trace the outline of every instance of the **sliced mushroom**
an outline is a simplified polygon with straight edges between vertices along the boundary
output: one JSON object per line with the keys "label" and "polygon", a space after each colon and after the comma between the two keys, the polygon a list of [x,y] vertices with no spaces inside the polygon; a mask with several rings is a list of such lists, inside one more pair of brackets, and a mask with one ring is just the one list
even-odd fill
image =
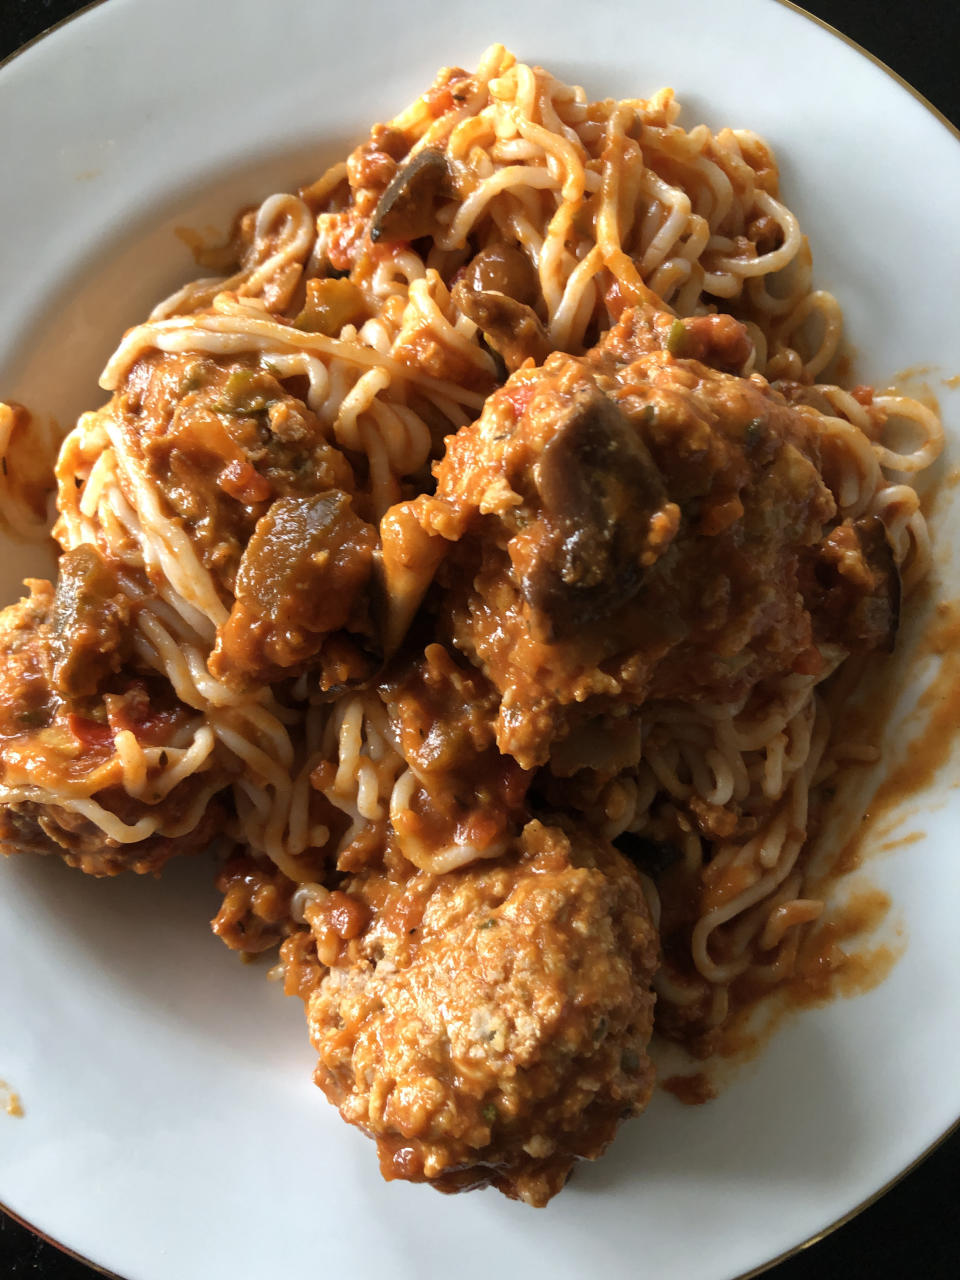
{"label": "sliced mushroom", "polygon": [[378,201],[371,221],[370,237],[373,242],[411,240],[430,233],[434,229],[436,208],[439,199],[450,192],[450,171],[444,152],[434,148],[424,148],[399,169]]}
{"label": "sliced mushroom", "polygon": [[818,639],[837,643],[852,652],[892,651],[899,623],[901,592],[900,575],[884,524],[876,515],[841,523],[815,548],[814,583],[809,603],[813,614]]}
{"label": "sliced mushroom", "polygon": [[237,577],[236,598],[226,623],[221,626],[209,666],[217,677],[240,687],[249,679],[266,684],[296,671],[326,653],[336,671],[330,680],[341,684],[367,675],[369,664],[362,662],[354,644],[345,636],[334,656],[331,634],[352,626],[355,609],[363,610],[377,542],[376,530],[354,513],[350,496],[336,489],[309,496],[287,496],[276,500],[258,522],[242,556]]}
{"label": "sliced mushroom", "polygon": [[53,672],[55,686],[68,696],[82,696],[94,694],[102,679],[120,668],[129,647],[129,605],[123,593],[115,570],[92,545],[83,544],[66,552],[61,556],[53,610],[52,629],[55,660]]}
{"label": "sliced mushroom", "polygon": [[549,340],[539,319],[531,307],[502,292],[494,290],[475,290],[464,280],[460,280],[452,291],[452,298],[459,310],[477,325],[489,346],[501,356],[509,372],[513,372],[531,357],[537,365],[542,364],[551,351]]}
{"label": "sliced mushroom", "polygon": [[539,295],[539,283],[536,270],[528,257],[519,247],[504,243],[495,243],[482,250],[465,266],[458,280],[475,293],[498,292],[521,303],[533,305]]}
{"label": "sliced mushroom", "polygon": [[536,481],[543,508],[543,532],[537,537],[516,540],[525,547],[515,563],[524,597],[539,615],[533,624],[543,639],[554,639],[588,622],[611,616],[640,591],[644,570],[666,549],[676,528],[677,510],[666,502],[663,480],[639,435],[615,404],[595,386],[580,389],[559,419],[538,463]]}

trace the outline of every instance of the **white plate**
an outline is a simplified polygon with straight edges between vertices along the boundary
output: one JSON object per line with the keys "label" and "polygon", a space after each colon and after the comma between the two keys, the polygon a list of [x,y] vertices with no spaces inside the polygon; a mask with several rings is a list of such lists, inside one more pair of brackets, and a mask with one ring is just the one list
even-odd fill
{"label": "white plate", "polygon": [[[909,945],[889,979],[873,993],[798,1016],[712,1106],[688,1109],[661,1093],[598,1165],[581,1169],[565,1193],[540,1214],[489,1192],[447,1200],[422,1187],[380,1182],[371,1143],[343,1125],[310,1082],[312,1060],[299,1008],[229,954],[204,926],[216,903],[206,867],[174,864],[162,882],[93,883],[53,861],[11,860],[0,868],[0,1074],[22,1094],[24,1118],[0,1117],[0,1200],[42,1230],[130,1280],[183,1280],[346,1271],[361,1280],[457,1274],[460,1279],[599,1275],[721,1280],[765,1263],[825,1227],[876,1191],[929,1146],[960,1114],[958,987],[960,866],[955,847],[960,798],[945,779],[924,796],[926,839],[871,864],[871,881],[891,890]],[[494,38],[600,96],[639,95],[671,82],[694,120],[755,128],[777,148],[787,198],[812,238],[818,277],[841,297],[866,379],[921,362],[957,374],[959,147],[946,128],[880,69],[794,11],[763,0],[519,4],[514,0],[411,0],[401,5],[306,3],[302,0],[110,0],[16,58],[0,73],[0,390],[66,421],[101,398],[95,380],[120,331],[192,271],[173,226],[225,225],[235,207],[312,175],[428,84],[440,64],[471,65]],[[0,564],[0,587],[9,597],[28,566],[13,547]],[[939,386],[954,451],[960,443],[954,394]],[[941,591],[958,589],[958,569],[941,555]]]}

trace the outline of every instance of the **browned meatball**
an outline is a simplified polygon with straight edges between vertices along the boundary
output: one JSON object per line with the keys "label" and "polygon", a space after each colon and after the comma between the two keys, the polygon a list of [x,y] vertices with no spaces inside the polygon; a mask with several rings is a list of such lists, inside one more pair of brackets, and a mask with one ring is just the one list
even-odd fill
{"label": "browned meatball", "polygon": [[63,573],[56,592],[48,581],[29,580],[30,595],[0,612],[0,853],[58,853],[67,863],[95,876],[110,876],[126,869],[156,873],[171,856],[197,852],[207,847],[225,824],[228,811],[218,795],[230,779],[213,749],[197,752],[196,767],[167,779],[167,770],[189,750],[199,731],[213,739],[195,712],[178,701],[166,680],[129,668],[126,653],[128,608],[110,568],[91,547],[63,556]]}
{"label": "browned meatball", "polygon": [[457,1191],[492,1185],[511,1197],[541,1206],[562,1188],[576,1160],[600,1156],[623,1118],[642,1111],[650,1096],[654,1072],[646,1052],[653,1021],[652,981],[659,949],[637,874],[618,852],[581,833],[529,822],[511,857],[445,874],[371,875],[346,883],[339,897],[368,908],[371,924],[349,942],[306,1001],[311,1037],[320,1057],[315,1079],[344,1117],[376,1138],[384,1177],[429,1182],[442,1191]]}
{"label": "browned meatball", "polygon": [[[409,508],[425,533],[448,548],[438,572],[438,609],[450,617],[449,638],[490,679],[500,698],[496,745],[526,768],[546,763],[558,742],[609,708],[643,704],[649,698],[726,702],[744,698],[763,680],[823,669],[818,643],[846,639],[841,628],[820,626],[816,614],[840,596],[829,548],[818,550],[837,527],[836,503],[820,472],[819,440],[823,417],[811,406],[794,406],[761,378],[734,374],[750,351],[744,328],[728,316],[703,316],[685,322],[652,310],[628,311],[597,347],[581,359],[555,352],[540,369],[522,369],[488,400],[479,421],[453,435],[437,468],[437,496],[420,498]],[[896,596],[881,530],[877,546],[858,541],[874,568],[844,582],[843,591],[870,597],[858,610],[857,648],[884,641],[895,617]]]}
{"label": "browned meatball", "polygon": [[[206,803],[196,824],[183,835],[169,836],[158,833],[130,844],[121,843],[110,837],[95,823],[54,804],[28,802],[0,808],[0,854],[26,853],[57,854],[68,865],[95,877],[111,877],[127,871],[143,874],[157,874],[171,857],[200,853],[209,848],[223,829],[228,817],[227,808],[219,797]],[[103,806],[132,825],[144,813],[118,789],[98,797]],[[197,778],[181,784],[173,801],[177,808],[168,810],[164,816],[175,825],[175,815],[188,813],[193,800],[203,796],[203,782]]]}
{"label": "browned meatball", "polygon": [[368,590],[377,533],[364,517],[351,466],[317,416],[295,392],[306,394],[304,378],[281,379],[243,358],[211,358],[155,352],[136,361],[103,414],[119,431],[131,460],[160,495],[165,511],[178,518],[231,617],[220,627],[210,666],[216,676],[240,688],[300,674],[308,665],[317,670],[325,689],[368,679],[376,659]]}

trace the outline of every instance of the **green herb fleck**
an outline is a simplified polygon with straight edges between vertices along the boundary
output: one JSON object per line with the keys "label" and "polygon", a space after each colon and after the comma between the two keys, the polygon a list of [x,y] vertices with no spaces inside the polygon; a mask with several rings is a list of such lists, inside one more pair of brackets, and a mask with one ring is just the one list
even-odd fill
{"label": "green herb fleck", "polygon": [[744,442],[747,447],[754,447],[763,439],[764,433],[763,429],[764,425],[762,418],[753,418],[746,426],[744,433]]}
{"label": "green herb fleck", "polygon": [[666,347],[668,352],[675,357],[679,357],[683,354],[686,344],[687,331],[681,319],[675,319],[672,324],[668,335]]}
{"label": "green herb fleck", "polygon": [[197,361],[187,369],[180,385],[180,391],[181,395],[201,389],[206,383],[203,361]]}
{"label": "green herb fleck", "polygon": [[479,930],[485,930],[497,925],[498,921],[492,917],[488,918],[479,925]]}
{"label": "green herb fleck", "polygon": [[46,715],[42,708],[22,711],[17,717],[18,723],[27,728],[40,727],[46,723]]}
{"label": "green herb fleck", "polygon": [[485,1121],[488,1125],[493,1125],[498,1117],[497,1108],[492,1104],[488,1104],[484,1106],[482,1114]]}
{"label": "green herb fleck", "polygon": [[264,411],[271,402],[272,398],[267,392],[263,384],[263,376],[260,372],[247,369],[237,369],[230,374],[224,386],[222,396],[213,406],[216,412],[230,414],[254,414]]}
{"label": "green herb fleck", "polygon": [[627,1073],[635,1073],[639,1069],[640,1061],[639,1054],[634,1050],[628,1049],[623,1051],[621,1058],[621,1069]]}

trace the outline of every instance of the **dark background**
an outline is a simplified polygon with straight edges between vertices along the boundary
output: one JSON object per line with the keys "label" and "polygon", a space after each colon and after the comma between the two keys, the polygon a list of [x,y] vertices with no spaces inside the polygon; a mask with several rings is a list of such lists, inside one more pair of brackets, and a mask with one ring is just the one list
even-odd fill
{"label": "dark background", "polygon": [[[960,1276],[960,1214],[957,1202],[960,1185],[960,1133],[955,1133],[920,1166],[877,1203],[834,1234],[768,1273],[772,1280],[953,1280]],[[956,69],[960,46],[960,4],[953,0],[811,0],[805,7],[855,40],[911,83],[954,123],[960,124],[960,72]],[[92,1280],[96,1272],[67,1257],[0,1213],[0,1280]],[[37,34],[83,6],[70,0],[0,0],[0,60]],[[811,82],[816,80],[816,68],[811,68]]]}

